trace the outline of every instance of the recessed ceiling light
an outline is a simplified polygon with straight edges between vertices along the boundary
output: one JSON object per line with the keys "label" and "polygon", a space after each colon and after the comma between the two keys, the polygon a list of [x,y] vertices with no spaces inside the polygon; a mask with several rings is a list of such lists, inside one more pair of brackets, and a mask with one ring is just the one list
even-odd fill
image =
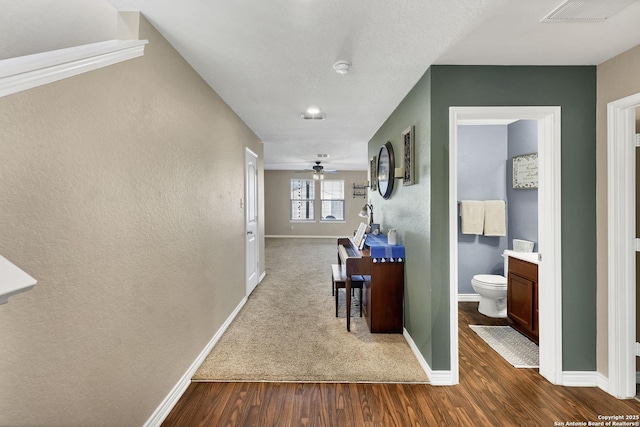
{"label": "recessed ceiling light", "polygon": [[305,113],[301,113],[301,118],[305,120],[324,120],[326,116],[324,113],[311,114],[307,112],[303,112]]}
{"label": "recessed ceiling light", "polygon": [[344,60],[338,60],[338,61],[334,63],[333,67],[336,72],[343,75],[348,73],[352,64],[348,61]]}
{"label": "recessed ceiling light", "polygon": [[301,113],[301,118],[305,119],[306,120],[324,120],[325,118],[325,114],[321,112],[321,110],[317,107],[312,106],[312,107],[307,108],[306,112]]}

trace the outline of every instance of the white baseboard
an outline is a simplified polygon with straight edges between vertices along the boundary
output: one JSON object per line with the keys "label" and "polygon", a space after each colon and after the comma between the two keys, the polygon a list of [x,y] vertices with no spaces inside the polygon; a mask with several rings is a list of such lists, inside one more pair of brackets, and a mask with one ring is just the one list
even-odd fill
{"label": "white baseboard", "polygon": [[453,379],[453,375],[451,371],[431,371],[430,377],[431,385],[438,386],[451,386],[456,384]]}
{"label": "white baseboard", "polygon": [[247,297],[244,297],[238,305],[208,343],[178,382],[172,389],[147,421],[145,422],[144,427],[159,427],[176,404],[191,382],[192,377],[216,344],[247,301]]}
{"label": "white baseboard", "polygon": [[336,239],[343,236],[332,236],[310,235],[265,235],[265,238],[295,238],[316,239]]}
{"label": "white baseboard", "polygon": [[458,302],[479,302],[480,300],[480,295],[478,294],[458,294]]}
{"label": "white baseboard", "polygon": [[595,371],[562,371],[562,385],[569,387],[594,387],[598,386],[599,382],[598,373]]}
{"label": "white baseboard", "polygon": [[260,282],[265,278],[266,274],[266,271],[265,271],[259,276],[258,281],[258,283],[262,283]]}
{"label": "white baseboard", "polygon": [[425,372],[431,385],[454,385],[453,381],[451,371],[433,371],[421,353],[407,330],[403,328],[403,335],[422,368]]}
{"label": "white baseboard", "polygon": [[603,391],[608,392],[609,386],[608,378],[603,375],[604,374],[598,373],[597,374],[597,387],[598,387],[603,390]]}
{"label": "white baseboard", "polygon": [[425,372],[431,381],[431,377],[430,375],[431,369],[426,360],[423,356],[419,350],[417,346],[408,332],[404,327],[403,330],[403,335],[409,346],[412,351],[417,359],[420,365]]}

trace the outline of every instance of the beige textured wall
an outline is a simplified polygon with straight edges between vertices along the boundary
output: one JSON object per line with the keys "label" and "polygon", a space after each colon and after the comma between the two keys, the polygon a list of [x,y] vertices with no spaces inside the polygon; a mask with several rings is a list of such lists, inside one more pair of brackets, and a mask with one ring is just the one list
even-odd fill
{"label": "beige textured wall", "polygon": [[244,297],[244,214],[239,204],[243,193],[244,146],[262,155],[264,148],[256,136],[145,20],[141,24],[141,38],[150,39],[143,57],[0,99],[0,252],[38,280],[35,290],[13,297],[0,308],[0,426],[142,426]]}
{"label": "beige textured wall", "polygon": [[640,92],[640,45],[599,65],[597,69],[598,82],[597,93],[597,161],[596,165],[597,181],[597,263],[597,367],[598,373],[608,376],[608,295],[607,240],[608,236],[607,227],[607,104],[611,102]]}
{"label": "beige textured wall", "polygon": [[[341,172],[332,174],[327,179],[343,179],[345,183],[345,223],[319,223],[320,211],[318,204],[315,214],[317,221],[313,223],[293,223],[289,221],[290,215],[289,209],[290,203],[289,189],[290,185],[290,179],[298,179],[305,178],[309,176],[291,171],[282,171],[268,170],[264,172],[265,178],[265,234],[272,236],[353,236],[353,231],[358,228],[360,222],[367,222],[367,219],[358,216],[362,208],[367,202],[367,198],[352,196],[352,183],[362,184],[367,182],[368,171]],[[315,192],[319,193],[319,184],[317,184]],[[374,221],[376,211],[374,205]]]}

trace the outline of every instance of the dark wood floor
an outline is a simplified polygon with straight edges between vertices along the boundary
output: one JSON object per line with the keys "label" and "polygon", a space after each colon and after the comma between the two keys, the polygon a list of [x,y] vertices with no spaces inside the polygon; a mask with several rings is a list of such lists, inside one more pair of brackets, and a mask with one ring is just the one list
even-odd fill
{"label": "dark wood floor", "polygon": [[601,415],[619,415],[633,418],[640,415],[640,402],[633,400],[618,400],[597,388],[580,388],[553,386],[533,369],[515,369],[500,357],[469,328],[468,324],[505,324],[505,320],[489,319],[477,313],[477,303],[460,303],[459,318],[460,384],[455,386],[440,386],[400,384],[292,383],[192,383],[162,425],[165,426],[430,426],[558,426],[573,422],[598,422]]}

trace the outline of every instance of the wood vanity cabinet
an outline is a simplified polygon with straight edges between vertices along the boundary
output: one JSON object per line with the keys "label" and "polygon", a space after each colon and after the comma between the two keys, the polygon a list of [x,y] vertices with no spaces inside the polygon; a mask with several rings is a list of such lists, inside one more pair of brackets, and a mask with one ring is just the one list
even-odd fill
{"label": "wood vanity cabinet", "polygon": [[509,256],[508,269],[507,315],[513,322],[513,327],[521,332],[535,342],[538,343],[539,330],[538,329],[538,265]]}

